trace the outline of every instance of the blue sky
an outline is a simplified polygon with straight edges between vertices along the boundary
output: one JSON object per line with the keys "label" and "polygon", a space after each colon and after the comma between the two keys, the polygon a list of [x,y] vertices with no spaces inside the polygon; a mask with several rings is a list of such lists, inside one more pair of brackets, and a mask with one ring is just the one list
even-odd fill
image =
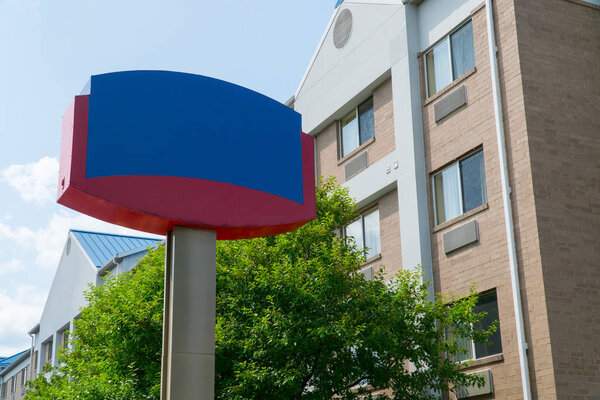
{"label": "blue sky", "polygon": [[7,356],[28,347],[30,340],[26,333],[39,320],[69,228],[126,233],[125,229],[107,224],[73,212],[55,203],[61,117],[74,96],[79,93],[91,75],[118,70],[151,69],[172,70],[206,75],[232,82],[260,92],[282,102],[294,93],[333,12],[335,0],[225,0],[208,2],[195,0],[0,0],[0,192],[0,356]]}

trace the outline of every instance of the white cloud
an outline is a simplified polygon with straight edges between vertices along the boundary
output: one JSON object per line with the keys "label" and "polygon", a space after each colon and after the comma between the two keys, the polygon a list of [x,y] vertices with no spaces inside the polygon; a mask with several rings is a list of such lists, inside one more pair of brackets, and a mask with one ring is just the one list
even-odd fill
{"label": "white cloud", "polygon": [[25,265],[21,260],[14,258],[10,260],[5,262],[0,262],[0,275],[6,274],[12,272],[20,271],[24,269],[25,269]]}
{"label": "white cloud", "polygon": [[10,186],[17,190],[22,199],[26,201],[33,201],[42,204],[53,201],[56,195],[56,190],[59,164],[57,158],[47,157],[43,157],[37,162],[25,164],[14,164],[9,166],[2,171],[2,180],[7,182]]}
{"label": "white cloud", "polygon": [[23,285],[16,288],[15,295],[10,296],[4,291],[0,292],[0,355],[5,356],[12,355],[29,347],[30,343],[30,339],[26,333],[38,322],[42,312],[45,301],[46,293],[40,293],[40,290],[34,286],[28,285]]}
{"label": "white cloud", "polygon": [[36,230],[25,227],[20,227],[14,228],[0,221],[0,242],[5,241],[11,241],[28,250],[34,250],[36,254],[35,259],[36,264],[42,267],[49,268],[55,268],[59,261],[67,236],[69,229],[77,229],[101,232],[132,235],[136,236],[155,237],[159,236],[133,230],[104,222],[94,218],[81,214],[77,214],[65,212],[54,213],[50,218],[47,226]]}

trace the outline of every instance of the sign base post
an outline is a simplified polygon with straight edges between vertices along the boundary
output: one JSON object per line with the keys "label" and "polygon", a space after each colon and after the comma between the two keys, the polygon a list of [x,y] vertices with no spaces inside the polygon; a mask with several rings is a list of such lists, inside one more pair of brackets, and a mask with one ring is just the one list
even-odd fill
{"label": "sign base post", "polygon": [[215,349],[216,291],[216,231],[177,226],[168,233],[165,272],[165,290],[161,400],[214,400]]}

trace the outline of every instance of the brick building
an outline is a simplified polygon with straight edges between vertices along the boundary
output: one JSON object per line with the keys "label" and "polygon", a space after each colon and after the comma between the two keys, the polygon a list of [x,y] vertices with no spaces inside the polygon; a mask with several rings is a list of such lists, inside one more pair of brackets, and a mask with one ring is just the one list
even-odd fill
{"label": "brick building", "polygon": [[369,250],[364,272],[369,275],[382,264],[390,277],[401,268],[421,268],[435,292],[466,294],[473,281],[482,294],[479,307],[499,322],[499,332],[492,338],[493,346],[474,346],[460,358],[472,360],[468,371],[488,375],[488,388],[458,394],[462,398],[479,394],[481,399],[600,399],[600,269],[596,260],[600,259],[600,8],[599,0],[344,0],[336,8],[297,91],[288,103],[303,115],[303,130],[316,138],[315,150],[318,176],[335,175],[358,201],[362,217],[345,230]]}
{"label": "brick building", "polygon": [[20,400],[24,398],[26,389],[26,383],[29,378],[30,350],[25,350],[10,357],[0,357],[0,400]]}

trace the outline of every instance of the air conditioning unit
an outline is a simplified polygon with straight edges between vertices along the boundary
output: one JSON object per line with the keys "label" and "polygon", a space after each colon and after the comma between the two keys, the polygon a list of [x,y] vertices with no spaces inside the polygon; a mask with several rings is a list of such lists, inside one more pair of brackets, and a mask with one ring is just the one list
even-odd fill
{"label": "air conditioning unit", "polygon": [[463,399],[493,393],[493,388],[492,373],[490,369],[480,371],[472,373],[481,376],[485,378],[485,383],[483,387],[473,386],[463,387],[459,387],[455,388],[455,394],[458,399]]}

